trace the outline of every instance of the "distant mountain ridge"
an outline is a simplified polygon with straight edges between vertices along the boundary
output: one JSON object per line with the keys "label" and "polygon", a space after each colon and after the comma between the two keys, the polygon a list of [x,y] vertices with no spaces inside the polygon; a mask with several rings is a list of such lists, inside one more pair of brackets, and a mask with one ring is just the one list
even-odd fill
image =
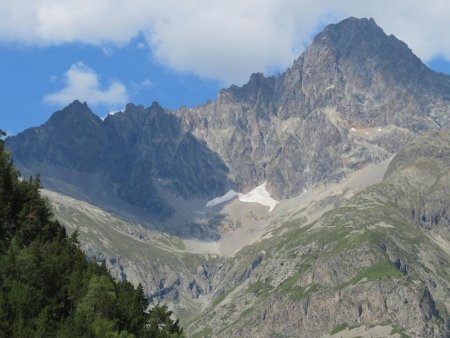
{"label": "distant mountain ridge", "polygon": [[205,200],[220,196],[230,189],[247,192],[265,182],[272,196],[277,199],[289,198],[319,184],[340,180],[353,171],[369,163],[386,159],[418,134],[430,129],[450,129],[450,77],[428,69],[404,43],[392,36],[387,36],[374,20],[349,18],[337,24],[327,26],[314,40],[309,48],[280,76],[266,78],[262,73],[253,74],[248,83],[241,87],[234,86],[220,91],[217,101],[193,108],[184,108],[170,113],[155,103],[149,108],[129,104],[124,112],[107,116],[103,122],[84,104],[77,101],[55,114],[43,126],[29,129],[5,141],[22,173],[41,173],[43,181],[47,187],[116,211],[126,210],[128,214],[142,213],[156,219],[168,219],[177,207],[172,199]]}
{"label": "distant mountain ridge", "polygon": [[8,146],[12,151],[15,161],[25,174],[40,173],[45,184],[49,187],[75,196],[94,201],[103,206],[116,205],[122,201],[133,207],[142,209],[159,218],[164,218],[171,214],[173,208],[159,196],[158,189],[164,188],[170,192],[184,198],[211,197],[222,193],[230,184],[227,174],[227,168],[220,158],[189,133],[181,130],[177,117],[167,113],[155,102],[150,108],[128,104],[124,112],[107,116],[103,121],[94,114],[85,103],[75,101],[67,107],[57,112],[41,127],[28,129],[16,137],[8,138]]}

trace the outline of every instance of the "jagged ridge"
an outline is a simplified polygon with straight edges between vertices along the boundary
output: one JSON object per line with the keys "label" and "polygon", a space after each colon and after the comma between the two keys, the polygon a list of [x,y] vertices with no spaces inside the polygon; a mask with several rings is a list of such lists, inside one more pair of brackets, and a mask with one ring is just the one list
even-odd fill
{"label": "jagged ridge", "polygon": [[17,164],[25,174],[39,172],[46,186],[73,196],[93,201],[105,207],[117,208],[117,212],[125,208],[119,204],[124,203],[144,210],[157,217],[164,218],[171,214],[172,206],[160,196],[160,189],[164,188],[168,192],[185,198],[212,197],[223,193],[230,185],[227,175],[227,167],[218,156],[189,133],[182,130],[176,116],[167,113],[156,103],[146,109],[142,106],[128,105],[124,112],[107,116],[103,121],[94,114],[85,103],[76,101],[64,109],[55,113],[48,122],[40,127],[29,129],[7,140],[7,146],[12,152]]}

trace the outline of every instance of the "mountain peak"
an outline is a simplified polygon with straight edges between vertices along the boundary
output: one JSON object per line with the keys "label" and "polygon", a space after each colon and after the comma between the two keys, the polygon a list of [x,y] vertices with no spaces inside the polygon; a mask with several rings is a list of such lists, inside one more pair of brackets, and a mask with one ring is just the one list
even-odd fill
{"label": "mountain peak", "polygon": [[325,27],[324,32],[336,31],[349,33],[353,31],[358,32],[365,34],[372,32],[380,33],[384,33],[383,29],[379,26],[377,24],[373,18],[360,18],[350,17],[337,23],[331,24]]}
{"label": "mountain peak", "polygon": [[378,26],[373,18],[356,18],[352,17],[335,24],[329,24],[315,39],[302,58],[307,65],[317,67],[322,74],[326,68],[336,76],[342,71],[345,75],[347,81],[352,75],[357,83],[370,87],[375,84],[374,79],[381,77],[393,85],[397,86],[401,84],[404,88],[421,87],[425,81],[427,87],[437,87],[433,80],[436,76],[429,73],[431,72],[404,42],[391,35],[386,35],[382,28]]}
{"label": "mountain peak", "polygon": [[75,109],[88,109],[90,110],[86,102],[82,102],[76,99],[77,100],[75,100],[69,104],[66,108]]}
{"label": "mountain peak", "polygon": [[376,49],[386,42],[386,40],[394,38],[399,43],[404,44],[393,37],[388,37],[380,27],[376,23],[373,18],[368,19],[364,18],[359,19],[357,18],[351,17],[336,24],[329,24],[321,33],[317,35],[312,44],[311,47],[317,46],[326,46],[335,48],[345,52],[346,49],[358,49],[364,51],[376,52]]}
{"label": "mountain peak", "polygon": [[125,113],[129,113],[135,111],[141,111],[141,112],[145,110],[144,106],[140,105],[138,105],[131,103],[127,103],[124,111]]}
{"label": "mountain peak", "polygon": [[382,30],[376,23],[374,19],[375,18],[362,18],[350,17],[348,18],[343,20],[338,23],[329,25],[330,26],[335,26],[342,27],[348,29],[371,29]]}
{"label": "mountain peak", "polygon": [[54,113],[49,120],[48,123],[55,123],[59,124],[63,121],[67,121],[68,123],[72,123],[75,121],[87,121],[92,122],[96,124],[101,124],[101,120],[98,116],[94,114],[87,104],[86,102],[80,102],[79,100],[75,100],[67,106],[61,110]]}
{"label": "mountain peak", "polygon": [[153,111],[157,111],[159,112],[164,111],[164,108],[158,103],[160,102],[155,101],[154,100],[149,108],[149,110]]}

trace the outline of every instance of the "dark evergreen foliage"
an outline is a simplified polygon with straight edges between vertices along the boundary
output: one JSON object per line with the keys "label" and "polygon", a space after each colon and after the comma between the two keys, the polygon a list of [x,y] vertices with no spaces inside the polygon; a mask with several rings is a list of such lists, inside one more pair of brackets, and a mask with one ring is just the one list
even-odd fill
{"label": "dark evergreen foliage", "polygon": [[142,287],[135,288],[128,282],[115,282],[104,267],[92,261],[87,261],[79,248],[76,233],[68,237],[64,228],[53,219],[45,200],[39,195],[40,182],[38,177],[22,181],[12,164],[9,155],[4,151],[3,134],[0,130],[0,338],[5,337],[179,337],[184,335],[177,322],[170,318],[171,312],[163,305],[146,312],[148,305]]}

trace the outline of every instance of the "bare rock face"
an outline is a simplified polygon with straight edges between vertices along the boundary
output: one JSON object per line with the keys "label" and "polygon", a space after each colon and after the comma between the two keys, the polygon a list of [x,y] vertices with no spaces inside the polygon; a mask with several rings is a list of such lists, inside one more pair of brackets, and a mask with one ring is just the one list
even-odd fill
{"label": "bare rock face", "polygon": [[447,99],[450,88],[449,77],[429,70],[412,52],[404,43],[392,36],[386,36],[380,27],[376,25],[373,19],[358,19],[350,18],[338,24],[329,26],[317,36],[302,58],[303,88],[309,98],[311,110],[336,104],[338,112],[347,120],[358,126],[382,126],[390,124],[416,131],[432,128],[435,123],[442,127],[448,127],[448,117],[443,114],[434,121],[426,118],[430,113],[430,106]]}
{"label": "bare rock face", "polygon": [[128,104],[124,112],[108,116],[102,121],[86,105],[76,101],[64,109],[55,113],[48,122],[39,127],[29,129],[12,138],[8,138],[7,146],[11,151],[16,162],[23,174],[40,173],[45,186],[72,196],[87,200],[120,213],[127,209],[131,213],[141,210],[157,218],[167,218],[173,211],[173,206],[161,196],[161,190],[185,199],[213,197],[222,194],[230,185],[226,166],[220,158],[192,135],[182,130],[177,117],[164,111],[156,102],[150,108]]}
{"label": "bare rock face", "polygon": [[[242,250],[234,257],[224,261],[215,272],[212,285],[215,298],[199,319],[189,324],[187,333],[193,336],[239,337],[244,336],[271,337],[278,336],[293,337],[348,336],[338,332],[347,328],[358,328],[358,334],[349,336],[365,336],[369,328],[375,326],[386,327],[386,332],[374,336],[448,337],[450,333],[450,240],[447,220],[442,220],[448,213],[450,194],[444,194],[449,185],[442,180],[449,175],[450,131],[432,131],[416,139],[394,158],[383,182],[369,187],[347,200],[343,204],[310,223],[302,221],[302,212],[272,232],[272,236]],[[440,221],[427,228],[426,222],[433,211],[441,215]],[[420,219],[411,214],[411,210],[423,210]],[[417,149],[422,149],[422,155],[414,156]],[[422,161],[426,157],[428,166]]]}
{"label": "bare rock face", "polygon": [[372,19],[360,19],[350,18],[338,24],[329,26],[316,37],[306,52],[295,61],[292,67],[279,76],[266,78],[260,73],[252,75],[249,82],[242,87],[233,86],[220,92],[217,101],[197,108],[181,110],[178,114],[183,118],[185,128],[207,143],[209,147],[219,153],[228,165],[237,183],[243,190],[247,190],[266,181],[272,193],[279,198],[292,197],[307,188],[321,182],[340,179],[349,171],[371,161],[376,161],[396,151],[416,134],[432,128],[450,128],[450,77],[430,71],[405,44],[394,37],[385,35]]}
{"label": "bare rock face", "polygon": [[[412,221],[431,235],[450,240],[450,205],[447,200],[450,193],[450,133],[446,131],[433,131],[411,142],[407,147],[400,150],[390,165],[386,173],[386,178],[398,181],[408,190],[407,198],[398,198],[399,204],[405,213],[409,215]],[[396,175],[397,171],[402,171],[404,175]]]}

